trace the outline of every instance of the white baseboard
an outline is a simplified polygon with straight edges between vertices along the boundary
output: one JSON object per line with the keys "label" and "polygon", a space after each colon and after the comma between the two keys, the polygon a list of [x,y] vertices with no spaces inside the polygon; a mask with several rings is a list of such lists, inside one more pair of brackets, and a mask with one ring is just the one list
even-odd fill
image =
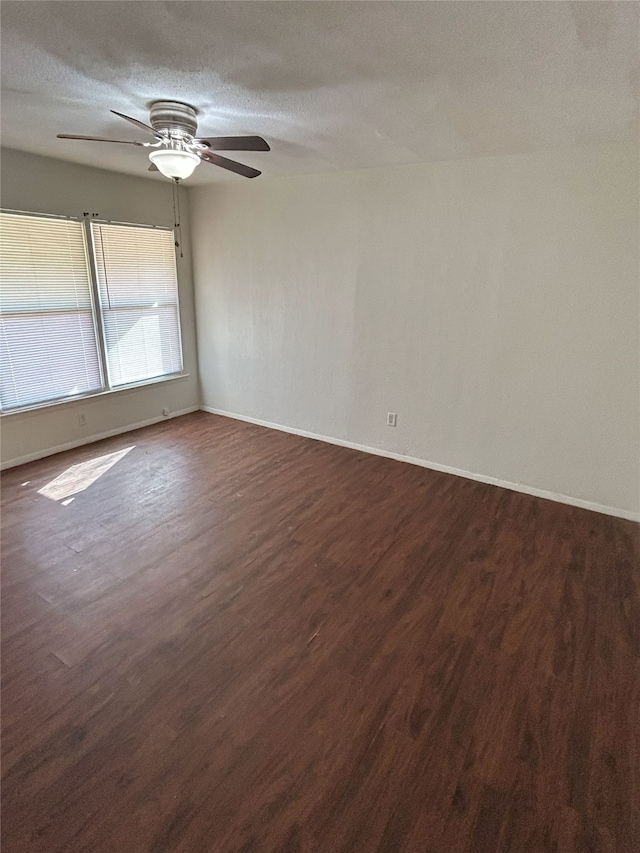
{"label": "white baseboard", "polygon": [[140,422],[89,436],[19,457],[2,462],[0,470],[4,470],[61,452],[108,438],[117,435],[122,434],[200,410],[200,406],[193,406],[172,413],[167,416],[160,415]]}
{"label": "white baseboard", "polygon": [[462,477],[483,483],[500,487],[537,497],[633,521],[640,522],[640,513],[600,504],[522,484],[515,483],[426,460],[352,442],[306,431],[211,407],[202,405],[201,410],[207,412],[312,439],[408,463],[429,469]]}

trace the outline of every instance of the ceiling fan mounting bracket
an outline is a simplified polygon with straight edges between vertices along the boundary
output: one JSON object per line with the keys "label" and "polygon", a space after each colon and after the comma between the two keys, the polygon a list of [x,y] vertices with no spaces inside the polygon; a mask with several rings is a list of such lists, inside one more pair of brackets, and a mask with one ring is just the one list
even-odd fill
{"label": "ceiling fan mounting bracket", "polygon": [[154,130],[164,136],[168,136],[174,139],[193,139],[197,131],[197,113],[195,108],[189,104],[166,100],[153,101],[150,107],[150,123]]}

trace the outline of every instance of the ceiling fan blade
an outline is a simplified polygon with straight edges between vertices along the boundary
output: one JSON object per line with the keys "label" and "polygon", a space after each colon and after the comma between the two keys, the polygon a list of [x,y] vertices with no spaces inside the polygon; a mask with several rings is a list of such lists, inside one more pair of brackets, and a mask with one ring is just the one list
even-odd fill
{"label": "ceiling fan blade", "polygon": [[261,136],[231,136],[229,137],[211,137],[199,138],[194,141],[207,144],[211,149],[216,150],[253,151],[270,151],[270,146]]}
{"label": "ceiling fan blade", "polygon": [[155,137],[158,136],[157,132],[150,126],[134,118],[133,118],[114,110],[110,110],[110,112],[132,123],[146,131],[150,133]]}
{"label": "ceiling fan blade", "polygon": [[127,140],[119,140],[94,136],[75,135],[67,134],[57,134],[57,138],[66,139],[93,141],[107,142],[123,144],[128,144],[138,146],[144,146],[145,143]]}
{"label": "ceiling fan blade", "polygon": [[159,170],[157,166],[153,163],[151,163],[148,169],[148,171],[153,172],[158,172]]}
{"label": "ceiling fan blade", "polygon": [[209,151],[200,151],[198,153],[202,160],[218,166],[248,178],[254,178],[260,175],[261,172],[253,168],[221,156]]}

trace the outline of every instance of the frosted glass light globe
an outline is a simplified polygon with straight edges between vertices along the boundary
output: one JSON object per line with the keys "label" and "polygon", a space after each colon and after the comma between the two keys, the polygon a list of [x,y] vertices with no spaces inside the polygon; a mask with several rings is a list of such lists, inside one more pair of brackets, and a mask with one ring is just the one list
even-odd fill
{"label": "frosted glass light globe", "polygon": [[189,151],[169,149],[161,149],[150,153],[149,158],[162,174],[171,179],[186,179],[191,175],[200,161],[200,157]]}

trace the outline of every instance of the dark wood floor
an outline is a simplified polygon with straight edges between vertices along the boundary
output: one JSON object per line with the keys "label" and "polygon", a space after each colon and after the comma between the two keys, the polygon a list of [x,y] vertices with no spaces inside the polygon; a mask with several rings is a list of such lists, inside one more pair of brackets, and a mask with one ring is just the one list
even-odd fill
{"label": "dark wood floor", "polygon": [[10,470],[2,476],[3,572],[3,853],[230,853],[234,851],[436,853],[507,851],[629,853],[640,849],[640,678],[639,527],[632,523],[203,413],[199,413]]}

